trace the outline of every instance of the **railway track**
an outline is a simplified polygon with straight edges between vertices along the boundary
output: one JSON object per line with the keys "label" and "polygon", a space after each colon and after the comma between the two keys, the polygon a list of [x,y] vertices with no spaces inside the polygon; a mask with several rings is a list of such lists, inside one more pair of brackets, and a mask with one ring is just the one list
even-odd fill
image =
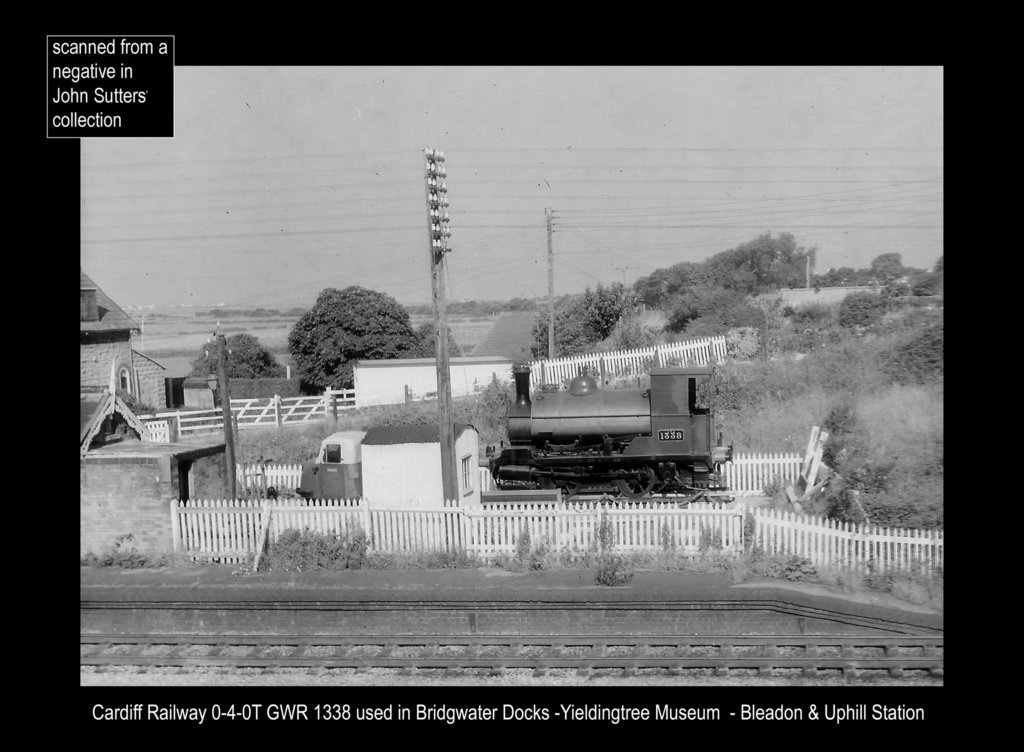
{"label": "railway track", "polygon": [[884,673],[894,677],[913,675],[941,677],[943,669],[943,637],[932,635],[853,636],[849,635],[722,636],[629,635],[625,636],[564,635],[548,636],[479,635],[399,635],[379,636],[289,635],[185,635],[81,634],[81,667],[176,667],[353,669],[483,669],[497,673],[515,669],[532,669],[537,673],[555,669],[574,669],[581,674],[611,668],[625,671],[710,669],[722,677],[736,670],[755,671],[765,677],[777,670],[797,670],[806,678],[840,670],[845,678],[857,678],[863,672]]}

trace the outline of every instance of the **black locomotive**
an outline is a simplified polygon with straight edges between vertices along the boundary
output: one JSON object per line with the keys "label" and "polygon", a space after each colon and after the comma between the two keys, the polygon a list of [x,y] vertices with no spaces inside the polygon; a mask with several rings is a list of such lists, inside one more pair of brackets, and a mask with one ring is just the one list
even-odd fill
{"label": "black locomotive", "polygon": [[488,461],[498,489],[559,488],[569,494],[617,492],[628,498],[640,498],[656,492],[697,496],[723,490],[719,465],[732,459],[732,448],[713,443],[713,418],[710,407],[702,406],[700,396],[710,393],[711,367],[658,368],[651,371],[649,390],[600,390],[594,377],[584,373],[572,379],[566,391],[541,391],[530,398],[530,368],[519,365],[513,369],[517,397],[509,409],[508,430],[510,445]]}

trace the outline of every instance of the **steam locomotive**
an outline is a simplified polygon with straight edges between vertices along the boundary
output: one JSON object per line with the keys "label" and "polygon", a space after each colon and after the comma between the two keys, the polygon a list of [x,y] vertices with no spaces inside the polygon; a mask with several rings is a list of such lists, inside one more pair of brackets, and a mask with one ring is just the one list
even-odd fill
{"label": "steam locomotive", "polygon": [[509,446],[499,452],[489,449],[489,469],[498,489],[559,488],[569,495],[585,493],[617,494],[634,500],[657,492],[696,497],[726,490],[721,483],[721,464],[732,459],[732,446],[724,447],[719,433],[717,444],[713,444],[713,415],[704,396],[710,393],[711,367],[656,368],[651,371],[649,390],[600,390],[594,378],[585,372],[572,379],[566,391],[541,391],[530,398],[530,367],[518,366],[513,369],[516,396],[508,415]]}

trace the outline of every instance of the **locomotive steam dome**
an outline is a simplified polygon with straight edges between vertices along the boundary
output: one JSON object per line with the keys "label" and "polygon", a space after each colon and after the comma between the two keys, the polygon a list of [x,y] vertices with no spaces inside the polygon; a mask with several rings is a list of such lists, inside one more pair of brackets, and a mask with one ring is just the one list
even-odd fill
{"label": "locomotive steam dome", "polygon": [[598,388],[596,380],[587,373],[582,373],[571,380],[568,390],[568,393],[575,396],[584,396],[594,393]]}

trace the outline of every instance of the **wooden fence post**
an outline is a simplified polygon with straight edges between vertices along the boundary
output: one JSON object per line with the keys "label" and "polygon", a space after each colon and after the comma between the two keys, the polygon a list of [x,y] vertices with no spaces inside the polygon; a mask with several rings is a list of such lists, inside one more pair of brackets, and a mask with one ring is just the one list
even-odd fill
{"label": "wooden fence post", "polygon": [[258,572],[260,561],[267,544],[273,509],[273,502],[265,499],[262,505],[263,518],[259,535],[257,542],[257,551],[253,567],[253,573]]}
{"label": "wooden fence post", "polygon": [[281,396],[275,393],[274,398],[274,403],[275,419],[276,425],[279,429],[282,425],[281,406]]}
{"label": "wooden fence post", "polygon": [[170,507],[172,534],[172,551],[175,553],[180,553],[182,546],[180,524],[178,509],[178,500],[172,499],[170,503]]}

